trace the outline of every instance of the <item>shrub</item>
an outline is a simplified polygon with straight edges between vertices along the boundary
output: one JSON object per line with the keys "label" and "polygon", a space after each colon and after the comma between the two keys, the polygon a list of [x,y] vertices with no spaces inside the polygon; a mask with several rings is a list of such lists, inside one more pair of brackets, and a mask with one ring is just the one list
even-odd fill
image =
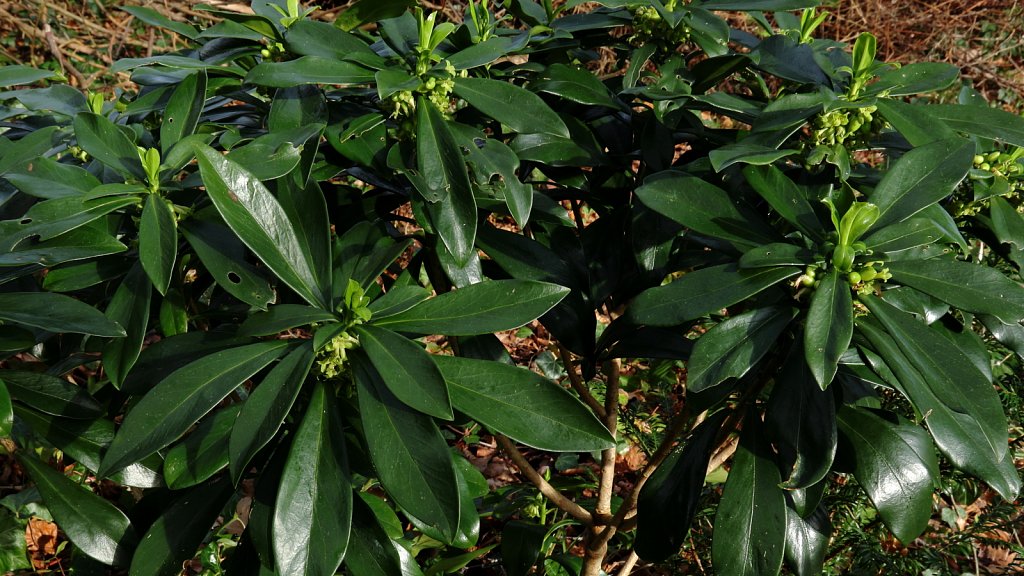
{"label": "shrub", "polygon": [[[735,451],[714,520],[713,563],[721,575],[820,571],[832,528],[821,496],[831,477],[860,485],[895,538],[911,542],[927,528],[941,458],[1013,501],[1021,488],[985,344],[993,339],[1024,355],[1024,291],[1017,282],[1024,236],[1020,204],[1024,120],[964,97],[958,106],[904,100],[956,83],[958,70],[939,64],[890,65],[876,61],[874,36],[864,32],[852,47],[812,37],[822,19],[809,0],[607,2],[590,11],[512,0],[502,8],[470,1],[458,26],[401,2],[359,2],[333,25],[313,20],[296,4],[253,0],[253,14],[212,11],[224,21],[201,31],[142,7],[125,8],[194,42],[186,51],[118,62],[140,88],[110,101],[57,84],[2,92],[5,131],[0,138],[0,320],[2,433],[81,563],[88,558],[138,574],[175,574],[198,553],[210,574],[409,574],[454,572],[495,548],[478,541],[486,481],[445,438],[477,422],[583,540],[584,553],[557,556],[548,573],[599,574],[611,548],[633,546],[624,573],[638,558],[656,562],[678,553],[705,491],[705,475]],[[646,454],[646,465],[615,494],[617,448],[631,437],[625,394],[622,358],[685,362],[685,399],[678,403],[662,388],[667,415]],[[562,359],[572,391],[513,363],[497,334],[538,320]],[[567,496],[523,455],[519,444],[545,451],[594,454],[597,486],[592,498]],[[523,574],[539,560],[548,515],[521,508],[493,517],[508,520],[501,552],[507,574]],[[0,85],[18,87],[46,80],[50,72],[11,66],[0,69]],[[714,10],[744,11],[765,30],[761,37],[734,30]],[[237,508],[249,516],[239,540],[214,522]],[[598,58],[623,71],[597,76]]]}

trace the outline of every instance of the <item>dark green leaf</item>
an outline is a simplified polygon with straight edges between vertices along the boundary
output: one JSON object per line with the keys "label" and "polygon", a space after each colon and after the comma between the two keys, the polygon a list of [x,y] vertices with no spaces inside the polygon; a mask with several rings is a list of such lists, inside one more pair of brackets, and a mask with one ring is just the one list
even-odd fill
{"label": "dark green leaf", "polygon": [[746,179],[753,189],[764,198],[779,215],[801,231],[813,238],[822,238],[824,229],[804,191],[801,189],[775,166],[749,166],[742,171]]}
{"label": "dark green leaf", "polygon": [[771,350],[796,314],[794,309],[787,307],[768,307],[757,309],[729,318],[710,329],[697,340],[688,364],[687,392],[697,393],[717,385],[731,378],[741,378],[756,365],[765,354]]}
{"label": "dark green leaf", "polygon": [[33,566],[27,554],[26,530],[23,519],[17,517],[14,512],[7,510],[0,510],[0,570],[9,573],[17,573],[21,571],[33,571]]}
{"label": "dark green leaf", "polygon": [[19,458],[33,479],[51,515],[71,542],[83,553],[107,565],[125,565],[137,539],[136,533],[125,514],[108,501],[90,491],[84,490],[76,483],[37,459],[33,453]]}
{"label": "dark green leaf", "polygon": [[303,56],[294,60],[283,62],[262,62],[249,71],[245,79],[246,83],[279,88],[287,88],[302,84],[324,84],[347,85],[371,83],[374,79],[373,72],[357,64],[316,56]]}
{"label": "dark green leaf", "polygon": [[114,386],[120,388],[126,376],[138,358],[146,335],[149,321],[152,287],[141,265],[136,264],[124,278],[107,307],[105,314],[108,319],[125,327],[127,337],[113,339],[103,348],[103,360],[104,368]]}
{"label": "dark green leaf", "polygon": [[196,35],[196,31],[194,27],[186,23],[172,20],[168,18],[156,10],[141,6],[118,6],[118,9],[125,11],[141,21],[149,25],[167,29],[190,39],[195,39]]}
{"label": "dark green leaf", "polygon": [[894,255],[904,251],[938,242],[944,236],[943,232],[932,220],[927,218],[913,217],[900,222],[889,225],[868,236],[864,241],[868,249],[890,255]]}
{"label": "dark green leaf", "polygon": [[667,285],[651,288],[643,292],[634,299],[626,314],[630,321],[653,326],[674,326],[726,308],[800,273],[800,269],[793,267],[778,267],[741,270],[733,263],[703,269],[688,273]]}
{"label": "dark green leaf", "polygon": [[14,415],[13,408],[10,395],[6,386],[2,380],[0,380],[0,437],[10,437],[12,428]]}
{"label": "dark green leaf", "polygon": [[[91,420],[72,419],[46,415],[31,409],[15,406],[15,415],[31,429],[34,434],[42,438],[93,472],[99,468],[102,453],[107,449],[114,436],[114,425],[112,421],[102,418]],[[111,478],[116,483],[143,488],[162,486],[163,482],[159,470],[162,464],[160,458],[155,455],[125,469]]]}
{"label": "dark green leaf", "polygon": [[[37,157],[23,167],[7,173],[3,177],[26,194],[46,199],[83,195],[100,185],[100,181],[93,175],[82,167],[58,162],[48,157]],[[19,139],[18,152],[26,151],[22,144],[32,152],[30,143]],[[7,155],[5,154],[2,164],[7,164]],[[47,130],[32,132],[33,136]],[[49,147],[49,141],[43,144]]]}
{"label": "dark green leaf", "polygon": [[383,226],[363,221],[356,224],[346,231],[335,241],[333,249],[333,260],[335,299],[340,301],[349,279],[356,281],[364,290],[369,289],[384,270],[394,262],[408,247],[411,241],[397,241],[391,238]]}
{"label": "dark green leaf", "polygon": [[54,333],[67,332],[109,337],[123,337],[127,334],[120,325],[107,319],[101,312],[84,303],[63,295],[45,292],[18,293],[13,292],[0,294],[0,320],[22,325],[36,327]]}
{"label": "dark green leaf", "polygon": [[875,103],[881,116],[906,138],[909,143],[914,146],[922,146],[938,140],[948,140],[956,137],[956,133],[945,124],[935,122],[931,116],[923,106],[903,102],[899,100],[886,98],[878,98]]}
{"label": "dark green leaf", "polygon": [[853,304],[850,286],[845,275],[834,269],[820,281],[813,295],[808,312],[805,331],[804,350],[807,363],[815,379],[822,390],[826,389],[835,376],[839,359],[849,346],[853,332]]}
{"label": "dark green leaf", "polygon": [[427,202],[425,208],[442,241],[454,258],[456,263],[461,265],[467,263],[472,255],[477,225],[476,203],[463,156],[446,121],[436,107],[425,98],[421,97],[417,101],[417,158],[419,177],[410,174],[410,179]]}
{"label": "dark green leaf", "polygon": [[204,106],[207,86],[207,74],[205,70],[199,70],[185,78],[175,89],[167,103],[160,127],[160,142],[162,154],[166,156],[173,145],[185,137],[194,133]]}
{"label": "dark green leaf", "polygon": [[698,508],[711,455],[722,424],[728,412],[720,411],[700,424],[682,449],[675,449],[655,471],[641,491],[638,502],[638,531],[634,546],[639,556],[648,561],[659,562],[677,553],[683,544]]}
{"label": "dark green leaf", "polygon": [[550,283],[523,280],[492,280],[468,286],[424,301],[403,312],[387,317],[374,317],[373,324],[393,331],[426,334],[442,334],[456,336],[486,334],[519,327],[544,314],[565,297],[569,289]]}
{"label": "dark green leaf", "polygon": [[284,341],[272,341],[247,345],[214,353],[199,359],[171,373],[140,399],[128,414],[104,458],[99,472],[99,476],[105,476],[145,457],[173,442],[238,386],[282,354],[290,344]]}
{"label": "dark green leaf", "polygon": [[309,325],[314,323],[337,322],[335,315],[321,309],[298,304],[280,304],[271,307],[265,312],[250,315],[239,327],[239,335],[256,337],[274,335],[290,329]]}
{"label": "dark green leaf", "polygon": [[878,75],[877,80],[868,87],[862,97],[871,96],[883,93],[890,97],[906,96],[942,90],[953,84],[960,77],[960,69],[956,66],[947,63],[937,62],[920,62],[905,65],[887,70]]}
{"label": "dark green leaf", "polygon": [[798,576],[815,576],[821,574],[829,547],[832,530],[828,513],[823,507],[819,507],[806,518],[802,518],[793,508],[787,506],[786,513],[786,532],[785,561]]}
{"label": "dark green leaf", "polygon": [[781,240],[780,236],[750,210],[736,203],[725,191],[698,178],[686,175],[674,174],[648,181],[636,191],[636,195],[646,206],[699,233],[730,241],[744,250],[763,244]]}
{"label": "dark green leaf", "polygon": [[309,256],[302,251],[302,244],[294,227],[281,205],[259,180],[211,148],[203,146],[197,148],[200,170],[209,195],[225,221],[271,270],[310,304],[327,310],[331,309],[329,298],[320,289],[316,272],[310,267]]}
{"label": "dark green leaf", "polygon": [[872,228],[879,229],[889,224],[907,219],[928,206],[950,195],[961,180],[965,178],[972,165],[975,149],[975,143],[959,138],[935,142],[915,148],[903,156],[890,168],[869,197],[870,202],[878,206],[880,215]]}
{"label": "dark green leaf", "polygon": [[164,478],[169,488],[177,490],[194,486],[208,479],[228,465],[228,450],[227,441],[241,405],[235,404],[214,412],[203,420],[185,439],[168,450],[164,460]]}
{"label": "dark green leaf", "polygon": [[20,65],[6,65],[0,67],[0,88],[6,88],[12,86],[30,84],[37,82],[40,80],[58,77],[57,73],[51,70],[46,70]]}
{"label": "dark green leaf", "polygon": [[181,223],[181,231],[205,267],[214,278],[220,287],[243,302],[260,309],[265,309],[267,305],[275,300],[276,296],[268,281],[250,264],[245,260],[246,251],[245,246],[220,220],[213,212],[187,219]]}
{"label": "dark green leaf", "polygon": [[914,288],[950,304],[959,309],[980,314],[990,314],[998,317],[1007,323],[1016,323],[1024,318],[1024,289],[994,268],[954,260],[934,259],[926,261],[903,261],[890,263],[889,268],[895,281]]}
{"label": "dark green leaf", "polygon": [[709,153],[709,158],[714,171],[720,172],[736,164],[745,164],[755,166],[763,166],[770,165],[780,159],[800,153],[796,150],[788,149],[777,149],[772,147],[740,142],[717,148]]}
{"label": "dark green leaf", "polygon": [[13,398],[45,413],[77,419],[90,419],[102,416],[104,412],[103,408],[84,388],[71,383],[66,380],[42,373],[11,370],[2,370],[0,376],[7,385],[7,390]]}
{"label": "dark green leaf", "polygon": [[151,576],[178,573],[184,563],[194,556],[198,547],[204,540],[233,491],[231,482],[225,476],[216,481],[196,487],[170,504],[166,512],[157,519],[142,538],[134,554],[129,576]]}
{"label": "dark green leaf", "polygon": [[155,194],[150,194],[146,199],[139,227],[139,254],[141,263],[154,286],[162,295],[166,293],[173,275],[175,262],[177,257],[177,225],[169,202]]}
{"label": "dark green leaf", "polygon": [[783,493],[778,487],[780,480],[779,471],[757,417],[747,417],[714,522],[714,538],[712,542],[712,559],[716,573],[723,575],[756,576],[777,574],[782,564],[785,543],[786,507]]}
{"label": "dark green leaf", "polygon": [[402,561],[391,539],[379,523],[371,509],[361,496],[353,499],[352,528],[347,551],[344,560],[347,572],[353,576],[406,576],[402,570]]}
{"label": "dark green leaf", "polygon": [[444,378],[422,346],[388,330],[370,325],[356,327],[356,334],[365,353],[387,387],[400,401],[413,408],[434,417],[449,420],[453,418],[452,408]]}
{"label": "dark green leaf", "polygon": [[236,481],[241,478],[253,456],[272,440],[291,409],[312,366],[314,355],[313,341],[307,341],[283,358],[250,394],[243,406],[233,427],[228,444],[231,475]]}
{"label": "dark green leaf", "polygon": [[756,268],[786,266],[804,266],[817,263],[818,259],[811,250],[794,244],[784,243],[773,243],[753,248],[744,253],[739,262],[740,268]]}
{"label": "dark green leaf", "polygon": [[350,17],[349,14],[357,9],[358,4],[354,4],[339,15],[339,20],[335,21],[336,26],[320,21],[308,19],[299,20],[289,27],[285,35],[286,44],[290,52],[305,56],[317,56],[341,60],[353,52],[368,54],[374,54],[368,45],[358,37],[343,30],[341,24],[342,19]]}
{"label": "dark green leaf", "polygon": [[320,295],[329,306],[332,296],[332,265],[331,226],[324,197],[319,185],[312,181],[303,186],[294,181],[303,177],[293,174],[278,184],[277,196],[282,208],[291,222],[302,251],[314,276],[315,285]]}
{"label": "dark green leaf", "polygon": [[[33,239],[23,241],[12,251],[0,254],[0,266],[13,266],[35,264],[48,267],[70,262],[100,257],[125,251],[128,248],[105,231],[96,226],[87,225],[75,229],[45,241],[40,242]],[[69,291],[75,289],[67,287],[89,281],[88,277],[77,276],[74,280],[65,276],[65,282],[58,282],[63,274],[55,274],[51,271],[43,280],[44,289],[55,291]]]}
{"label": "dark green leaf", "polygon": [[525,576],[533,567],[541,553],[547,531],[545,526],[528,522],[513,520],[503,527],[500,547],[502,562],[508,576]]}
{"label": "dark green leaf", "polygon": [[564,389],[531,371],[497,362],[445,356],[435,356],[434,360],[448,384],[453,404],[458,410],[494,430],[522,443],[542,450],[575,452],[601,450],[611,446],[611,439],[606,429],[581,402]]}
{"label": "dark green leaf", "polygon": [[89,112],[81,112],[74,119],[75,136],[80,147],[97,160],[127,177],[145,181],[146,174],[141,164],[136,146],[118,127],[105,117]]}
{"label": "dark green leaf", "polygon": [[837,442],[835,416],[835,404],[832,391],[821,390],[805,361],[803,352],[798,345],[792,349],[780,377],[776,379],[766,410],[765,425],[772,437],[779,457],[779,465],[784,477],[782,487],[789,489],[802,489],[817,484],[828,473],[835,455]]}
{"label": "dark green leaf", "polygon": [[138,203],[134,197],[105,197],[93,199],[84,199],[80,197],[68,197],[49,200],[35,204],[18,220],[8,221],[0,223],[0,250],[6,251],[14,248],[21,241],[35,235],[39,240],[46,241],[88,224],[116,210]]}
{"label": "dark green leaf", "polygon": [[556,63],[548,67],[539,79],[530,83],[530,88],[536,92],[547,92],[577,103],[614,108],[618,107],[616,103],[605,86],[591,73],[587,70]]}
{"label": "dark green leaf", "polygon": [[364,24],[401,16],[410,8],[416,5],[413,0],[358,0],[338,16],[337,26],[343,30],[350,31]]}
{"label": "dark green leaf", "polygon": [[837,413],[839,429],[850,446],[855,461],[854,476],[867,493],[886,525],[898,539],[905,543],[911,542],[926,529],[932,508],[932,492],[938,477],[938,463],[932,443],[923,429],[908,423],[893,423],[865,409],[845,407]]}
{"label": "dark green leaf", "polygon": [[[857,321],[857,331],[864,335],[889,369],[899,379],[894,384],[912,403],[918,413],[927,414],[928,428],[940,451],[953,465],[986,481],[1005,498],[1014,499],[1020,488],[1020,479],[1006,450],[1006,420],[994,389],[964,354],[948,340],[932,333],[921,333],[916,324],[929,331],[933,329],[877,299],[869,305],[888,317],[890,323],[885,326],[893,335],[886,334],[870,316]],[[951,376],[965,376],[966,380],[946,389]],[[903,350],[904,345],[915,354],[925,346],[927,351],[916,359]],[[923,336],[923,340],[913,343],[898,341],[910,337]],[[936,375],[934,382],[927,379]]]}
{"label": "dark green leaf", "polygon": [[568,138],[570,135],[568,129],[556,113],[538,96],[532,92],[505,81],[466,77],[455,79],[455,93],[477,109],[517,132],[524,133],[544,132]]}
{"label": "dark green leaf", "polygon": [[363,429],[373,464],[382,485],[397,504],[411,515],[431,526],[450,542],[458,531],[460,515],[460,496],[453,467],[446,443],[431,418],[407,407],[391,394],[367,359],[354,353],[352,357]]}
{"label": "dark green leaf", "polygon": [[1024,146],[1024,119],[1017,115],[1000,109],[983,106],[967,106],[952,104],[933,104],[922,106],[927,114],[955,130],[980,137],[1001,141],[1014,146]]}
{"label": "dark green leaf", "polygon": [[334,406],[336,400],[326,384],[318,381],[291,446],[276,498],[273,522],[273,543],[276,570],[281,576],[334,575],[344,556],[350,536],[353,502],[353,495],[349,477],[342,426]]}

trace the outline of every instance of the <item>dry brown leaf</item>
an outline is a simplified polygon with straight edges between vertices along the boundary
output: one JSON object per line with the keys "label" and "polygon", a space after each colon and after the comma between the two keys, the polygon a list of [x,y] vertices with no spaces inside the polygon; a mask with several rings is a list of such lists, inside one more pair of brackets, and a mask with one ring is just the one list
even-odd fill
{"label": "dry brown leaf", "polygon": [[48,568],[50,559],[56,555],[59,535],[57,524],[33,516],[26,525],[25,536],[27,549],[34,568],[38,570]]}

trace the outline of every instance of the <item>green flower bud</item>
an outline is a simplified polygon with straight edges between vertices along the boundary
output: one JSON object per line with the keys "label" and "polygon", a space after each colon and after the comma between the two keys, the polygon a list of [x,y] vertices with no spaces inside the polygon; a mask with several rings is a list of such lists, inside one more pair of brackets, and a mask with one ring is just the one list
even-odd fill
{"label": "green flower bud", "polygon": [[853,271],[848,274],[848,280],[851,285],[855,285],[861,282],[862,278],[860,273]]}
{"label": "green flower bud", "polygon": [[833,265],[841,272],[848,272],[851,270],[856,254],[855,250],[851,246],[842,244],[835,247],[833,252],[832,261]]}
{"label": "green flower bud", "polygon": [[985,157],[982,155],[975,155],[973,159],[973,164],[977,166],[980,165],[985,162]]}
{"label": "green flower bud", "polygon": [[865,267],[859,271],[859,275],[861,280],[867,282],[874,280],[877,276],[877,271],[872,267]]}
{"label": "green flower bud", "polygon": [[998,160],[1000,156],[1000,152],[996,151],[993,151],[986,156],[986,160],[989,162],[994,162]]}
{"label": "green flower bud", "polygon": [[986,163],[981,164],[980,168],[985,171],[989,171],[991,170],[991,166],[988,162],[984,162]]}

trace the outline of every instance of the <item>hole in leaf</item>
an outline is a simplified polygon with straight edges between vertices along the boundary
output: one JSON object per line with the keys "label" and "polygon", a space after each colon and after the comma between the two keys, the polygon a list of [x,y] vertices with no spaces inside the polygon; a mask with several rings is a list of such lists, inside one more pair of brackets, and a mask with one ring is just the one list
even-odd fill
{"label": "hole in leaf", "polygon": [[33,219],[29,218],[23,218],[19,223],[23,225],[26,225],[31,223]]}
{"label": "hole in leaf", "polygon": [[239,275],[237,273],[233,272],[229,272],[227,275],[229,281],[233,283],[234,284],[239,284],[241,283],[241,279]]}

